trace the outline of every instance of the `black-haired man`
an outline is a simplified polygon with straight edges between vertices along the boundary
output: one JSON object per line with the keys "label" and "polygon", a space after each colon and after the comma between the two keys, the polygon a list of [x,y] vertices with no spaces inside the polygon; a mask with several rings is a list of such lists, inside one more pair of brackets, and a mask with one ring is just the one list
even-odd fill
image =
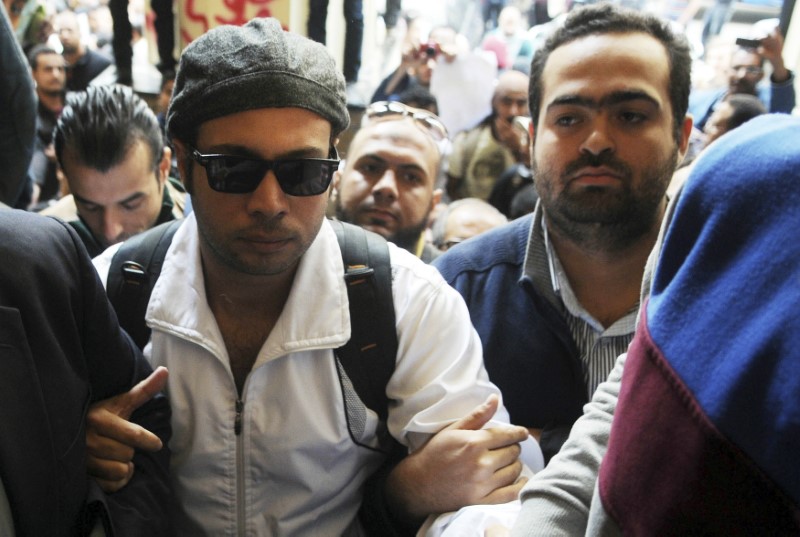
{"label": "black-haired man", "polygon": [[625,351],[633,333],[643,267],[655,240],[666,205],[665,192],[676,166],[686,150],[692,120],[686,116],[691,62],[687,43],[658,18],[607,5],[599,5],[574,11],[536,54],[531,66],[530,97],[533,171],[539,201],[533,215],[486,233],[434,261],[449,283],[462,292],[482,341],[487,370],[504,395],[513,423],[530,428],[540,439],[546,458],[557,452],[597,385],[605,379],[619,354]]}
{"label": "black-haired man", "polygon": [[185,195],[181,184],[169,178],[172,151],[164,143],[158,120],[148,105],[128,87],[120,85],[90,87],[84,92],[71,92],[56,126],[54,140],[56,157],[69,186],[70,194],[42,212],[46,215],[57,216],[69,222],[75,228],[93,258],[110,246],[161,223],[182,217]]}

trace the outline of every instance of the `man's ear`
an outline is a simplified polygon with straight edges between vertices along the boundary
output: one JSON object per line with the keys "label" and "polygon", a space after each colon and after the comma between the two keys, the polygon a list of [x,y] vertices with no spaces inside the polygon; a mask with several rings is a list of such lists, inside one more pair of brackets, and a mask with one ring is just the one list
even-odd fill
{"label": "man's ear", "polygon": [[681,139],[679,143],[679,155],[681,162],[685,156],[689,146],[689,142],[692,130],[693,124],[693,117],[689,114],[684,118],[681,130]]}
{"label": "man's ear", "polygon": [[341,169],[337,169],[339,170],[334,171],[330,189],[330,200],[334,202],[337,198],[339,191],[339,187],[342,175]]}
{"label": "man's ear", "polygon": [[431,204],[431,208],[435,208],[441,201],[441,199],[443,194],[442,189],[435,189],[433,192],[432,200]]}
{"label": "man's ear", "polygon": [[172,150],[168,146],[164,146],[161,158],[158,164],[159,183],[162,187],[166,182],[168,178],[171,167]]}

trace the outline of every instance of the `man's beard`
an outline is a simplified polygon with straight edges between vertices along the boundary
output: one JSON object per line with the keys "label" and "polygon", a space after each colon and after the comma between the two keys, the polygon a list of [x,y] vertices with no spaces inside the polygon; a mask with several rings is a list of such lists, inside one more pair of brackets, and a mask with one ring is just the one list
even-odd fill
{"label": "man's beard", "polygon": [[[422,233],[426,227],[427,223],[427,215],[421,221],[411,226],[396,230],[394,233],[390,234],[379,233],[388,241],[416,255],[416,246]],[[339,221],[361,226],[358,221],[356,214],[346,209],[341,202],[341,196],[337,196],[334,205],[336,217]]]}
{"label": "man's beard", "polygon": [[57,97],[65,95],[65,91],[64,87],[52,88],[45,88],[41,86],[36,87],[40,93],[45,96],[52,97]]}
{"label": "man's beard", "polygon": [[[677,145],[669,156],[656,162],[643,170],[640,184],[634,187],[634,172],[626,163],[610,155],[604,156],[583,155],[577,160],[569,164],[562,174],[551,168],[533,163],[534,180],[549,225],[554,231],[582,247],[592,251],[617,252],[629,248],[656,226],[660,217],[660,207],[677,163],[678,151]],[[595,187],[583,187],[577,192],[570,189],[569,177],[583,167],[603,166],[612,170],[623,179],[619,188]],[[561,185],[564,189],[556,195],[553,191],[554,185]]]}

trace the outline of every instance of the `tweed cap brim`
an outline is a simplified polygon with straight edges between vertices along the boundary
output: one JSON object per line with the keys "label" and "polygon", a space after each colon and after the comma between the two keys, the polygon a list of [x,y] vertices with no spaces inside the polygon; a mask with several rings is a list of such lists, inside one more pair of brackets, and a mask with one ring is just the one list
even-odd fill
{"label": "tweed cap brim", "polygon": [[269,18],[257,18],[242,26],[221,26],[211,30],[191,43],[182,54],[167,115],[167,132],[171,138],[185,138],[192,135],[201,124],[212,119],[248,110],[263,108],[297,107],[310,110],[331,122],[333,136],[348,128],[350,118],[346,103],[345,81],[333,58],[324,46],[292,32],[284,31],[277,20]]}

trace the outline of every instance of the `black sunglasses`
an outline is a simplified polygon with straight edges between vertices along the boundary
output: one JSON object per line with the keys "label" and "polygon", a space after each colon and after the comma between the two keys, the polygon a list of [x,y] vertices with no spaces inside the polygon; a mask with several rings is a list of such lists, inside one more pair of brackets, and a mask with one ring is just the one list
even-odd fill
{"label": "black sunglasses", "polygon": [[330,185],[334,172],[338,169],[339,159],[335,147],[331,146],[328,159],[306,158],[268,160],[224,154],[203,154],[192,147],[191,158],[205,168],[210,188],[218,192],[238,194],[254,192],[267,172],[272,169],[283,192],[292,196],[312,196],[324,193]]}

